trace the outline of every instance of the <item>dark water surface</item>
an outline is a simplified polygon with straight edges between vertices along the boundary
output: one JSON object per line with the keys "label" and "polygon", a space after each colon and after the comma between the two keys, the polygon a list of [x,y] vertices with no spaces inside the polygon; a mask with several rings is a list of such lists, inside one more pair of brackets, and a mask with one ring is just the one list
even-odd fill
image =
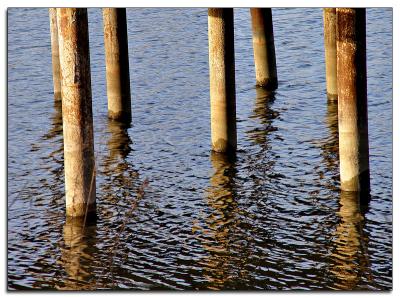
{"label": "dark water surface", "polygon": [[[368,86],[371,184],[371,202],[366,206],[359,206],[357,197],[339,191],[339,174],[336,105],[326,101],[322,9],[273,9],[279,89],[273,94],[255,88],[249,9],[235,9],[235,36],[238,134],[238,152],[236,161],[210,152],[207,9],[154,9],[127,9],[132,93],[133,125],[129,129],[108,121],[101,9],[89,9],[89,20],[97,181],[98,221],[87,228],[65,219],[61,105],[53,102],[48,9],[8,9],[8,287],[12,289],[352,289],[390,290],[392,282],[392,9],[367,9]],[[150,183],[136,209],[131,206],[138,198],[137,190],[147,178]]]}

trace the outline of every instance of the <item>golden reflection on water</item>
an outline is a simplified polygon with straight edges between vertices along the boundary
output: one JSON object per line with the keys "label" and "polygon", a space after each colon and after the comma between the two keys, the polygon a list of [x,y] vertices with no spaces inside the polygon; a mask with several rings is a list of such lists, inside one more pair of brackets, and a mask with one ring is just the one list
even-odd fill
{"label": "golden reflection on water", "polygon": [[210,185],[206,192],[207,203],[213,209],[204,218],[205,226],[192,228],[199,230],[198,238],[207,254],[199,263],[203,268],[203,275],[207,282],[207,288],[215,290],[225,288],[229,284],[235,284],[238,279],[243,277],[248,273],[243,268],[242,264],[247,258],[246,245],[241,247],[235,243],[237,238],[246,239],[246,235],[240,235],[237,226],[239,222],[238,216],[240,212],[234,193],[234,185],[233,178],[235,174],[235,168],[233,158],[220,153],[212,152],[210,158],[214,173],[210,179]]}
{"label": "golden reflection on water", "polygon": [[[367,239],[363,233],[365,208],[369,202],[357,192],[350,192],[340,191],[340,208],[337,214],[340,220],[333,234],[332,246],[331,253],[329,257],[329,270],[331,277],[331,288],[343,290],[351,290],[359,286],[362,276],[366,275],[370,278],[368,273],[370,269],[368,260]],[[338,114],[338,105],[337,101],[327,101],[327,109],[325,118],[327,127],[330,133],[328,137],[323,143],[321,147],[322,160],[326,168],[324,171],[335,173],[334,180],[339,182],[339,155]],[[336,192],[338,188],[332,179],[328,179],[324,186]]]}
{"label": "golden reflection on water", "polygon": [[330,256],[331,264],[329,270],[333,278],[333,282],[332,289],[351,290],[357,287],[363,275],[367,275],[371,279],[369,264],[369,259],[367,245],[368,239],[363,235],[364,221],[364,217],[360,208],[360,194],[357,192],[349,192],[341,191],[340,196],[340,207],[338,214],[340,217],[340,222],[337,226],[333,235],[332,252]]}
{"label": "golden reflection on water", "polygon": [[96,223],[92,221],[90,222],[85,222],[83,218],[75,218],[67,217],[63,229],[63,236],[64,244],[61,248],[61,263],[66,273],[66,277],[63,281],[63,285],[58,285],[56,289],[63,290],[89,290],[93,288],[96,283],[93,270],[95,261],[94,257],[94,253],[96,249]]}

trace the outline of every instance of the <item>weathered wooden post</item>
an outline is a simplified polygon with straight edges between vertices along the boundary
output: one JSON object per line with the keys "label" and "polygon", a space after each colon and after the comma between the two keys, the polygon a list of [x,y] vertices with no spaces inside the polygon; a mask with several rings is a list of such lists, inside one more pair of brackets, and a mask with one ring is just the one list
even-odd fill
{"label": "weathered wooden post", "polygon": [[366,39],[366,13],[365,8],[337,8],[337,72],[338,106],[339,146],[340,166],[341,188],[346,191],[357,191],[370,192],[368,129],[367,106]]}
{"label": "weathered wooden post", "polygon": [[108,112],[109,118],[123,122],[129,123],[131,120],[131,101],[130,84],[129,67],[128,46],[127,31],[126,8],[103,8],[104,36],[106,67],[108,106]]}
{"label": "weathered wooden post", "polygon": [[271,8],[250,8],[252,22],[253,42],[254,59],[256,76],[256,85],[272,90],[276,89],[278,85],[276,64],[274,40],[272,16],[272,12]]}
{"label": "weathered wooden post", "polygon": [[52,62],[53,78],[54,100],[61,100],[61,82],[60,65],[59,50],[57,22],[57,15],[56,8],[49,8],[50,27],[51,43]]}
{"label": "weathered wooden post", "polygon": [[90,67],[87,9],[81,8],[57,8],[58,33],[60,54],[62,102],[64,149],[64,156],[66,199],[66,210],[67,216],[79,217],[95,211],[95,166],[93,136],[92,103]]}
{"label": "weathered wooden post", "polygon": [[326,77],[326,86],[327,96],[328,100],[337,100],[337,65],[336,34],[336,8],[324,8],[323,12],[324,24],[324,43],[325,47]]}
{"label": "weathered wooden post", "polygon": [[237,143],[236,128],[236,109],[235,86],[234,40],[233,13],[233,8],[208,8],[208,28],[209,50],[210,88],[211,122],[212,149],[217,152],[235,152]]}

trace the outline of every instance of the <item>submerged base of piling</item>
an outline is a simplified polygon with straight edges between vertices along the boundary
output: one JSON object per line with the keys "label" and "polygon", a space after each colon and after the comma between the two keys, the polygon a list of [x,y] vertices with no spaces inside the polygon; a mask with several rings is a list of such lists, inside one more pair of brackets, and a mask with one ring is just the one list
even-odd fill
{"label": "submerged base of piling", "polygon": [[60,101],[62,99],[61,92],[55,92],[54,95],[54,100],[56,101]]}
{"label": "submerged base of piling", "polygon": [[278,87],[278,80],[275,78],[268,78],[270,79],[266,79],[259,81],[258,79],[256,82],[256,87],[259,87],[268,90],[272,91],[277,89]]}
{"label": "submerged base of piling", "polygon": [[108,113],[108,118],[112,120],[124,123],[130,123],[132,119],[131,114],[131,113],[123,111],[115,112],[113,112],[109,110]]}
{"label": "submerged base of piling", "polygon": [[89,225],[91,225],[97,222],[98,217],[97,216],[96,209],[92,210],[90,210],[86,215],[82,216],[68,216],[68,214],[65,218],[66,225],[70,225],[83,227]]}
{"label": "submerged base of piling", "polygon": [[333,94],[327,93],[327,100],[330,101],[336,101],[338,100],[338,96],[337,94]]}

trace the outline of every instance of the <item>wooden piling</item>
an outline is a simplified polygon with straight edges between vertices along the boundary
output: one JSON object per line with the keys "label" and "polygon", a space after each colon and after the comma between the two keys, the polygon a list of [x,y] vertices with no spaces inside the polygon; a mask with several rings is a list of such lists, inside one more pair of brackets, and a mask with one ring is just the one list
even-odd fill
{"label": "wooden piling", "polygon": [[327,96],[328,100],[337,100],[337,65],[336,34],[336,8],[324,8],[323,12],[324,24],[324,35],[325,55],[326,77],[326,88]]}
{"label": "wooden piling", "polygon": [[369,192],[370,187],[369,162],[368,129],[367,106],[367,85],[366,52],[366,13],[365,8],[339,8],[336,10],[337,16],[337,72],[338,106],[339,146],[340,166],[341,188],[346,191],[356,191]]}
{"label": "wooden piling", "polygon": [[95,211],[95,166],[93,138],[92,101],[90,67],[87,9],[79,8],[61,8],[57,10],[58,33],[60,54],[62,102],[64,149],[64,156],[66,199],[66,215],[75,217],[85,216],[86,212],[90,213]]}
{"label": "wooden piling", "polygon": [[276,64],[274,40],[272,16],[272,12],[271,8],[250,8],[252,22],[253,42],[254,59],[256,76],[256,85],[271,90],[275,90],[278,85]]}
{"label": "wooden piling", "polygon": [[108,112],[109,118],[120,121],[130,123],[131,121],[131,102],[130,83],[129,68],[128,45],[127,33],[126,12],[126,8],[103,8],[104,35],[105,52],[106,64],[107,87],[108,105]]}
{"label": "wooden piling", "polygon": [[212,149],[217,152],[235,152],[237,143],[236,128],[236,109],[235,86],[234,40],[233,13],[233,8],[208,8],[208,28],[209,50],[210,88],[211,122]]}
{"label": "wooden piling", "polygon": [[61,100],[61,79],[60,68],[59,47],[58,38],[57,15],[56,8],[49,8],[50,29],[51,45],[52,60],[53,80],[54,98],[56,101]]}

